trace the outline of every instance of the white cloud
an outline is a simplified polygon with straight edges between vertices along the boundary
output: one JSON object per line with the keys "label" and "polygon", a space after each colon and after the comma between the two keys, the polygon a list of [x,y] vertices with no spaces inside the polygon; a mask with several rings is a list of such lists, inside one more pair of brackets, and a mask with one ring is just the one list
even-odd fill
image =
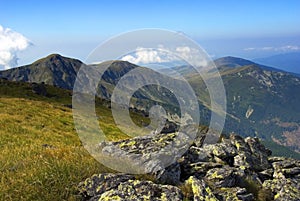
{"label": "white cloud", "polygon": [[31,44],[28,39],[21,34],[12,30],[8,28],[3,28],[0,24],[0,70],[3,69],[9,69],[13,67],[16,67],[18,63],[18,59],[17,54],[20,51],[24,50]]}
{"label": "white cloud", "polygon": [[300,50],[300,46],[286,45],[288,46],[285,46],[281,47],[281,50],[286,51],[296,51]]}
{"label": "white cloud", "polygon": [[262,47],[261,50],[266,51],[271,51],[275,49],[274,47]]}
{"label": "white cloud", "polygon": [[183,59],[189,62],[191,65],[196,66],[205,66],[207,65],[207,61],[204,54],[197,49],[191,48],[187,46],[176,47],[176,53]]}
{"label": "white cloud", "polygon": [[160,45],[159,44],[158,48],[146,48],[140,47],[136,49],[134,53],[123,56],[121,59],[122,60],[128,61],[132,63],[139,64],[161,63],[174,62],[182,61],[184,60],[189,62],[193,65],[206,65],[202,62],[206,59],[203,59],[201,54],[200,54],[199,50],[191,48],[187,46],[183,46],[177,47],[173,51],[169,51],[171,50]]}
{"label": "white cloud", "polygon": [[280,51],[284,52],[291,51],[298,51],[300,50],[300,46],[292,45],[285,45],[287,46],[275,47],[270,47],[272,46],[264,47],[252,47],[246,48],[243,50],[248,51]]}
{"label": "white cloud", "polygon": [[245,51],[249,51],[256,50],[256,48],[250,47],[246,48],[244,48]]}
{"label": "white cloud", "polygon": [[121,60],[125,60],[130,62],[140,64],[155,63],[159,63],[168,62],[168,60],[167,58],[163,58],[164,56],[159,49],[152,49],[139,47],[139,49],[138,47],[133,55],[127,55],[121,58]]}
{"label": "white cloud", "polygon": [[[177,55],[185,60],[187,60],[192,59],[190,58],[194,56],[194,54],[192,54],[196,51],[194,49],[194,52],[190,47],[186,46],[180,46],[182,47],[177,47],[176,50]],[[193,53],[191,52],[193,51]]]}

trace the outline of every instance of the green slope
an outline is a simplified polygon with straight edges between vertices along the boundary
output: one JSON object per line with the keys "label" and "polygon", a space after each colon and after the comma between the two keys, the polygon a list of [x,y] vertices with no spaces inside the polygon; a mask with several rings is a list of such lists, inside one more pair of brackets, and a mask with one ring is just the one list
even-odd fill
{"label": "green slope", "polygon": [[[47,92],[46,96],[36,95],[32,90],[32,85],[28,83],[12,82],[0,79],[0,170],[0,200],[78,200],[76,188],[78,183],[93,174],[110,171],[105,167],[93,159],[82,146],[74,127],[72,113],[70,108],[71,100],[71,91],[61,89],[51,86],[45,86]],[[107,102],[98,100],[96,109],[98,115],[102,116],[99,121],[101,127],[107,135],[110,140],[116,140],[129,138],[114,125],[111,113],[107,106]],[[134,121],[138,124],[142,121],[147,122],[148,120],[136,113],[131,114]]]}

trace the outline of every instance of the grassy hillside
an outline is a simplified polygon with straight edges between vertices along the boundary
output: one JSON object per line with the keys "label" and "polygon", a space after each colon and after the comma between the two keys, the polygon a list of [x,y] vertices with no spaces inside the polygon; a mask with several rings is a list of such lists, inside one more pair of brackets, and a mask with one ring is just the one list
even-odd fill
{"label": "grassy hillside", "polygon": [[[79,182],[95,173],[110,171],[92,158],[82,146],[73,125],[72,112],[69,106],[71,102],[71,91],[63,90],[50,86],[46,86],[47,96],[41,96],[33,93],[31,85],[26,83],[9,82],[1,79],[0,84],[0,173],[0,200],[76,200],[76,187]],[[104,104],[99,104],[96,110],[106,117],[101,119],[99,123],[106,134],[107,133],[109,138],[113,140],[126,138],[127,136],[121,133],[112,122],[113,122],[110,111]],[[132,114],[136,121],[140,121],[142,117]]]}

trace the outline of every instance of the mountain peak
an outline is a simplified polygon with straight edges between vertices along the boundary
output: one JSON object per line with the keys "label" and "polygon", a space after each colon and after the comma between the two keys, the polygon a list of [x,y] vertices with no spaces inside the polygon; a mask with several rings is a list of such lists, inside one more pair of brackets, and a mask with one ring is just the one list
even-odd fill
{"label": "mountain peak", "polygon": [[76,78],[76,75],[79,69],[83,64],[80,60],[65,57],[58,54],[51,54],[32,63],[32,64],[16,68],[10,69],[6,71],[0,72],[0,76],[9,80],[32,82],[40,83],[43,82],[50,85],[59,86],[66,89],[72,89]]}
{"label": "mountain peak", "polygon": [[232,67],[237,67],[249,65],[253,65],[257,63],[252,62],[252,61],[236,57],[228,56],[226,57],[224,57],[217,59],[214,61],[216,66],[218,67],[225,66],[230,67],[234,68]]}
{"label": "mountain peak", "polygon": [[107,65],[105,64],[116,65],[129,66],[133,66],[137,67],[137,65],[129,62],[128,61],[120,60],[111,60],[107,61],[104,61],[98,64],[95,65],[100,65],[104,64]]}
{"label": "mountain peak", "polygon": [[53,60],[57,60],[62,59],[67,57],[63,57],[62,55],[54,53],[55,54],[51,54],[44,58],[46,59]]}
{"label": "mountain peak", "polygon": [[65,57],[59,54],[54,53],[56,54],[51,54],[45,57],[38,60],[33,63],[34,65],[38,65],[42,63],[61,63],[68,62],[66,63],[73,62],[71,63],[75,62],[78,63],[83,64],[80,60],[72,58]]}

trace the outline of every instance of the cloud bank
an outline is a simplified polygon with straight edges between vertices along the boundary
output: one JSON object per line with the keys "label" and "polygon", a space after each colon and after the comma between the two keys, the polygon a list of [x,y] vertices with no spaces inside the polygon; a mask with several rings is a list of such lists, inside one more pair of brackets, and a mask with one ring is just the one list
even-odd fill
{"label": "cloud bank", "polygon": [[24,50],[29,46],[31,45],[30,41],[25,37],[23,35],[8,28],[5,28],[0,25],[0,70],[7,69],[9,69],[13,67],[16,67],[18,63],[18,59],[17,54],[20,51]]}
{"label": "cloud bank", "polygon": [[199,57],[201,57],[199,50],[191,48],[187,46],[184,46],[176,47],[173,52],[176,54],[171,54],[168,49],[163,47],[164,46],[160,46],[157,48],[152,49],[140,47],[136,49],[134,53],[124,56],[120,59],[122,60],[137,64],[141,64],[162,63],[166,63],[179,62],[183,60],[188,61],[190,61],[193,65],[202,66],[200,65],[205,65],[207,63],[203,63],[203,59]]}
{"label": "cloud bank", "polygon": [[246,51],[280,51],[284,52],[293,51],[298,51],[300,50],[300,46],[292,45],[285,45],[287,46],[275,47],[270,46],[266,47],[251,47],[243,49]]}
{"label": "cloud bank", "polygon": [[140,48],[137,48],[134,54],[130,54],[125,56],[121,58],[121,60],[128,61],[132,63],[140,64],[157,63],[161,63],[168,62],[173,59],[171,57],[170,59],[167,55],[163,55],[161,52],[161,51],[155,49],[151,49],[139,47]]}

